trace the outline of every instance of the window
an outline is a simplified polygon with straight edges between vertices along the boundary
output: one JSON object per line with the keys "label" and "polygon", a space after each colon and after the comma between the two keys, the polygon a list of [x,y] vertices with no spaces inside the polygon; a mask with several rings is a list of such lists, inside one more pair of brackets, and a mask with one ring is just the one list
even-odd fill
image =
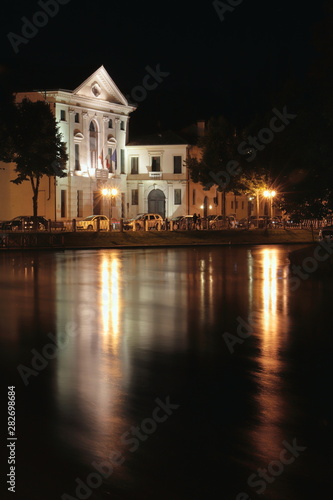
{"label": "window", "polygon": [[181,189],[175,189],[174,192],[174,204],[176,205],[180,205],[181,203]]}
{"label": "window", "polygon": [[131,192],[131,204],[134,205],[138,205],[138,189],[132,189]]}
{"label": "window", "polygon": [[62,218],[66,217],[67,207],[66,198],[66,194],[67,196],[66,190],[61,190],[61,216]]}
{"label": "window", "polygon": [[126,122],[122,121],[120,123],[120,130],[125,130],[125,123]]}
{"label": "window", "polygon": [[139,158],[137,157],[131,157],[131,174],[138,174],[138,162]]}
{"label": "window", "polygon": [[79,113],[75,113],[75,123],[79,123],[80,122],[80,118]]}
{"label": "window", "polygon": [[120,162],[121,174],[125,174],[125,153],[124,149],[121,149],[120,152],[120,157],[121,155]]}
{"label": "window", "polygon": [[231,209],[232,211],[234,207],[234,203],[232,200],[231,202]]}
{"label": "window", "polygon": [[154,156],[152,157],[152,161],[151,168],[152,172],[159,172],[160,170],[160,156]]}
{"label": "window", "polygon": [[244,201],[242,201],[242,211],[244,208]]}
{"label": "window", "polygon": [[182,172],[182,167],[181,163],[182,157],[180,156],[175,156],[173,157],[174,163],[174,174],[181,174]]}
{"label": "window", "polygon": [[66,111],[64,110],[60,110],[60,117],[61,121],[66,121]]}
{"label": "window", "polygon": [[192,205],[196,205],[196,189],[193,189],[192,194]]}
{"label": "window", "polygon": [[83,215],[83,191],[81,190],[77,190],[77,217],[82,217]]}
{"label": "window", "polygon": [[109,119],[108,124],[108,128],[111,129],[113,128],[113,123],[112,119]]}
{"label": "window", "polygon": [[77,144],[75,144],[75,170],[78,171],[80,170],[80,162],[79,145]]}
{"label": "window", "polygon": [[239,209],[238,208],[238,201],[235,201],[235,210]]}
{"label": "window", "polygon": [[93,169],[97,167],[97,131],[95,123],[91,120],[89,127],[89,136],[90,156],[90,168]]}

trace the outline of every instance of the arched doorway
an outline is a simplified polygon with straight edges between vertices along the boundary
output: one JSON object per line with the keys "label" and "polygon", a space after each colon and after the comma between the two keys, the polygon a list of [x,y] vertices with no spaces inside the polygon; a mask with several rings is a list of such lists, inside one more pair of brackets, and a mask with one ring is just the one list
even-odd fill
{"label": "arched doorway", "polygon": [[165,217],[165,196],[162,190],[158,189],[154,189],[149,193],[148,198],[148,212],[151,213],[155,213],[161,215],[164,219]]}

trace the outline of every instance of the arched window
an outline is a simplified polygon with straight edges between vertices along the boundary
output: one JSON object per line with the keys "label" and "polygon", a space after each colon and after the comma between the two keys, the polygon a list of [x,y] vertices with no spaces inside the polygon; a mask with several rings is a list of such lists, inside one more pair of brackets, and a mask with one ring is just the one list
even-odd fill
{"label": "arched window", "polygon": [[96,125],[94,121],[91,121],[89,127],[89,139],[90,161],[90,168],[95,169],[97,168],[97,162],[98,140],[97,129]]}

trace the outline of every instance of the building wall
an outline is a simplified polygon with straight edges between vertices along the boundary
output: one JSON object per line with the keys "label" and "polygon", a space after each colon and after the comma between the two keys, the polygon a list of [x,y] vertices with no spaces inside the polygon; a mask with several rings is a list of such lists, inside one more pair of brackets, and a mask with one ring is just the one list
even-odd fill
{"label": "building wall", "polygon": [[[177,215],[182,215],[186,213],[187,201],[187,171],[184,163],[186,159],[187,151],[187,144],[181,145],[164,145],[156,146],[150,145],[134,146],[128,145],[126,149],[127,171],[127,203],[128,217],[135,217],[138,213],[149,212],[149,198],[155,190],[161,190],[165,197],[165,217],[171,218]],[[160,171],[153,171],[152,162],[154,157],[160,157]],[[174,173],[174,157],[180,157],[180,161],[181,169],[180,173]],[[132,158],[137,158],[137,173],[133,173],[132,168]],[[133,190],[137,190],[137,204],[133,204]]]}
{"label": "building wall", "polygon": [[[0,220],[8,220],[21,215],[33,215],[33,207],[32,198],[33,194],[31,185],[29,181],[25,181],[18,185],[11,182],[17,177],[14,170],[16,165],[0,162],[0,193],[1,197],[0,210]],[[53,220],[55,211],[54,202],[54,182],[53,178],[43,177],[41,180],[38,199],[38,215],[40,215]]]}

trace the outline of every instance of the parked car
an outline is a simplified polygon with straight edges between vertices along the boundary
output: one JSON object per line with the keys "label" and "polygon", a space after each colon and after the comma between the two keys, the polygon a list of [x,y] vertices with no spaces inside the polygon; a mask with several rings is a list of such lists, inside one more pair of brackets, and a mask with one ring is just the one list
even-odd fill
{"label": "parked car", "polygon": [[254,216],[250,216],[249,221],[249,228],[264,228],[268,226],[270,221],[270,220],[269,216],[258,216],[260,217]]}
{"label": "parked car", "polygon": [[171,221],[173,224],[173,229],[178,230],[176,229],[183,230],[190,229],[194,229],[193,215],[185,215],[181,216],[177,216],[171,219]]}
{"label": "parked car", "polygon": [[[19,230],[24,231],[34,230],[34,216],[19,216],[7,221],[3,221],[0,226],[0,229],[8,231],[8,230],[15,231]],[[37,230],[46,230],[48,227],[48,220],[41,216],[37,216]]]}
{"label": "parked car", "polygon": [[237,226],[239,228],[248,228],[249,226],[249,219],[247,218],[243,218],[238,221]]}
{"label": "parked car", "polygon": [[125,230],[129,230],[135,228],[135,230],[144,230],[145,228],[146,221],[148,221],[148,229],[158,229],[158,224],[162,228],[164,224],[164,221],[161,215],[152,213],[145,213],[143,214],[139,214],[133,219],[125,221],[123,226]]}
{"label": "parked car", "polygon": [[319,233],[319,240],[322,241],[333,241],[333,226],[331,225],[332,226],[327,226],[320,228]]}
{"label": "parked car", "polygon": [[100,227],[100,230],[108,230],[109,228],[109,218],[104,215],[90,215],[77,223],[77,226],[76,226],[78,230],[97,230],[98,226],[97,225],[99,220]]}
{"label": "parked car", "polygon": [[231,216],[217,215],[209,221],[209,228],[212,229],[224,229],[235,228],[237,223],[235,217]]}
{"label": "parked car", "polygon": [[275,228],[279,227],[283,227],[283,221],[281,216],[275,216],[271,218],[269,222],[271,227],[275,227]]}

